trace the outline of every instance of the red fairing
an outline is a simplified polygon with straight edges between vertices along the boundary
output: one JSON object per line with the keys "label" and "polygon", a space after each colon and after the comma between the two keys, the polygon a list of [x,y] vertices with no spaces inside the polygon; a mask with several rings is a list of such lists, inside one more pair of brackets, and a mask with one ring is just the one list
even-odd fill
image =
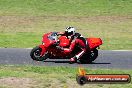
{"label": "red fairing", "polygon": [[100,46],[101,44],[102,46],[102,40],[99,38],[86,38],[88,42],[90,49],[93,49]]}
{"label": "red fairing", "polygon": [[41,55],[39,56],[43,56],[46,51],[45,47],[43,47],[45,46],[41,44],[40,46],[39,44],[39,48],[41,48],[42,52],[41,50]]}
{"label": "red fairing", "polygon": [[50,34],[51,34],[51,32],[49,33],[43,34],[42,38],[42,42],[46,42],[46,43],[50,42],[48,38],[46,37]]}
{"label": "red fairing", "polygon": [[44,34],[43,33],[42,39],[42,43],[44,43],[44,47],[49,47],[49,44],[50,46],[52,42],[53,44],[53,41],[51,41],[47,38],[49,34],[50,35],[52,32]]}

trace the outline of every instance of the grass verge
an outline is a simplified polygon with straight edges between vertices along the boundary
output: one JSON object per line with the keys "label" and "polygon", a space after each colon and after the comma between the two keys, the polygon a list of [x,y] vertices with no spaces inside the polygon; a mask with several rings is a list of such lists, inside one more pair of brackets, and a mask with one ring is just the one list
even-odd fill
{"label": "grass verge", "polygon": [[41,43],[41,38],[42,34],[51,31],[63,31],[63,28],[67,26],[71,25],[77,28],[77,32],[80,32],[83,36],[88,37],[101,37],[104,43],[102,47],[100,48],[109,50],[118,49],[127,49],[131,50],[132,48],[132,28],[132,15],[132,1],[130,0],[84,0],[86,1],[78,0],[38,0],[0,0],[0,47],[17,47],[26,48],[33,47]]}
{"label": "grass verge", "polygon": [[108,16],[90,17],[84,17],[86,18],[80,17],[81,18],[73,17],[49,17],[19,17],[13,16],[8,16],[6,17],[2,17],[1,20],[2,20],[0,24],[0,47],[13,47],[26,48],[33,47],[39,44],[41,44],[41,38],[43,34],[44,33],[52,31],[64,31],[64,27],[66,27],[66,25],[71,25],[77,28],[77,32],[81,33],[84,37],[99,37],[103,40],[103,44],[101,47],[101,49],[106,50],[122,49],[131,50],[132,48],[132,29],[131,31],[132,26],[132,22],[131,17],[126,17]]}
{"label": "grass verge", "polygon": [[[7,65],[3,66],[1,64],[0,69],[0,83],[2,88],[19,88],[17,87],[23,88],[21,87],[28,88],[37,88],[35,87],[42,88],[71,88],[75,87],[77,88],[81,88],[81,86],[77,84],[75,78],[78,71],[78,68],[62,67],[58,67],[36,66],[11,66]],[[95,69],[85,68],[86,72],[89,74],[109,74],[128,74],[132,75],[132,71],[130,70],[120,70],[102,69]],[[101,87],[106,88],[131,88],[132,84],[132,83],[128,83],[130,84],[87,84],[82,87],[85,88],[92,88],[94,87],[99,88]],[[21,84],[21,85],[18,84],[22,83]]]}
{"label": "grass verge", "polygon": [[28,15],[37,16],[48,15],[53,16],[57,15],[65,16],[89,16],[106,15],[131,15],[132,13],[131,9],[132,4],[131,0],[84,0],[86,1],[78,0],[44,0],[25,0],[27,1],[23,0],[0,0],[0,15]]}

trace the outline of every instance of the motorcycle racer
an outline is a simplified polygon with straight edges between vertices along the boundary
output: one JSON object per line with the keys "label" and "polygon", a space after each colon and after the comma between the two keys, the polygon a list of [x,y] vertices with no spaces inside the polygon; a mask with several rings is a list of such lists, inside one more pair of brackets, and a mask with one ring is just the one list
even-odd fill
{"label": "motorcycle racer", "polygon": [[67,27],[63,33],[59,32],[54,32],[44,33],[42,37],[42,43],[32,49],[30,53],[31,58],[36,61],[45,61],[47,59],[57,59],[55,58],[62,59],[68,59],[72,62],[71,63],[75,62],[86,63],[90,63],[95,60],[98,56],[98,49],[97,49],[101,44],[102,46],[102,40],[99,38],[92,37],[90,38],[86,37],[85,39],[81,34],[75,32],[75,28],[73,27]]}
{"label": "motorcycle racer", "polygon": [[80,58],[86,51],[87,50],[89,49],[88,44],[88,43],[84,37],[80,34],[75,32],[76,29],[75,28],[70,26],[71,27],[68,27],[66,28],[64,33],[61,34],[64,35],[70,40],[70,44],[69,48],[61,48],[64,52],[71,53],[73,50],[76,44],[81,50],[79,53],[75,54],[75,56],[71,58],[70,59],[71,64],[72,63],[80,59]]}

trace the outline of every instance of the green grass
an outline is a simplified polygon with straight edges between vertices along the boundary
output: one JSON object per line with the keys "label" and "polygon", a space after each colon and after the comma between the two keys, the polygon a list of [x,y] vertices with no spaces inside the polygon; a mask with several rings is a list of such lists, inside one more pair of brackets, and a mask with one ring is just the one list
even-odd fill
{"label": "green grass", "polygon": [[80,18],[81,19],[73,18],[74,19],[67,18],[66,22],[64,17],[50,17],[46,19],[44,18],[46,17],[34,17],[36,18],[30,17],[25,17],[27,18],[21,17],[13,17],[15,18],[9,17],[5,17],[1,19],[8,19],[8,21],[3,21],[3,25],[1,22],[0,28],[1,26],[0,33],[0,47],[15,47],[24,48],[33,47],[39,44],[41,44],[41,40],[42,34],[47,32],[54,31],[64,31],[64,27],[67,25],[72,25],[76,27],[77,28],[77,32],[80,32],[83,36],[88,37],[99,37],[103,40],[103,44],[101,47],[101,49],[105,50],[118,49],[127,49],[131,50],[132,48],[132,32],[131,27],[132,29],[132,20],[125,17],[124,18],[122,17],[117,18],[115,17],[102,17],[102,20],[99,16],[97,20],[96,19],[96,17],[95,17],[91,18],[84,18],[86,19]]}
{"label": "green grass", "polygon": [[0,38],[1,36],[0,42],[2,42],[0,45],[2,47],[6,47],[4,48],[10,47],[14,48],[18,47],[16,48],[27,47],[31,47],[39,44],[37,43],[40,42],[41,42],[41,36],[37,35],[39,34],[31,33],[33,34],[29,33],[3,33],[5,34],[1,33],[0,34]]}
{"label": "green grass", "polygon": [[[78,88],[81,86],[76,83],[76,75],[78,71],[78,68],[64,67],[58,67],[36,66],[12,66],[7,65],[3,66],[0,66],[0,78],[11,78],[11,77],[16,79],[17,81],[20,78],[25,78],[32,79],[33,83],[30,84],[33,84],[29,86],[33,86],[30,88],[35,88],[36,86],[40,88],[47,87],[51,87],[55,86],[59,88],[73,88],[73,86],[77,88]],[[85,68],[87,74],[128,74],[132,75],[132,71],[130,70],[123,70],[115,69],[117,70],[105,69],[95,69]],[[101,87],[106,88],[131,88],[132,84],[132,83],[128,83],[130,84],[91,84],[87,84],[82,87],[87,88],[89,86],[90,88],[94,87],[99,88]],[[6,84],[8,84],[9,83],[2,85],[4,86],[10,86]],[[27,85],[26,83],[25,85]]]}
{"label": "green grass", "polygon": [[71,25],[77,28],[77,32],[80,32],[83,36],[88,37],[98,37],[102,38],[103,42],[101,49],[105,50],[122,49],[127,49],[132,50],[132,28],[132,15],[132,1],[130,0],[77,0],[0,0],[0,47],[15,47],[26,48],[33,47],[41,43],[41,38],[42,34],[47,32],[54,31],[63,31],[63,29],[67,26]]}
{"label": "green grass", "polygon": [[44,0],[0,0],[0,15],[50,15],[54,16],[57,15],[71,16],[85,16],[102,15],[131,15],[132,13],[131,9],[132,7],[132,1],[130,0],[84,0],[86,1],[78,0]]}

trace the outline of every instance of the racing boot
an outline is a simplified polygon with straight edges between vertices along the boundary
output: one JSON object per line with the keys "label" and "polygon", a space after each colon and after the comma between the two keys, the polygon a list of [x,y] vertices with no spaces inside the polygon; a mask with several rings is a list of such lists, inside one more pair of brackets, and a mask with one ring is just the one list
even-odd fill
{"label": "racing boot", "polygon": [[77,57],[75,56],[71,58],[70,59],[70,64],[75,63],[77,61]]}

